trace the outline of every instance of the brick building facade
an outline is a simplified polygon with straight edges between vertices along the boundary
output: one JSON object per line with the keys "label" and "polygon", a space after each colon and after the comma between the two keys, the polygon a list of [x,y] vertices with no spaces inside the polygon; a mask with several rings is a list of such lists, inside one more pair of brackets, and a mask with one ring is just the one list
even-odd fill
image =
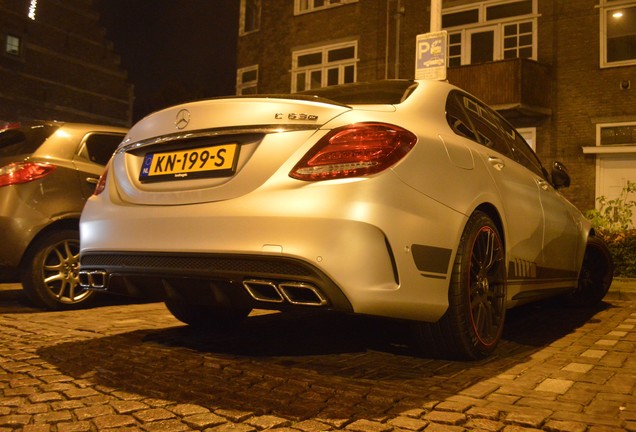
{"label": "brick building facade", "polygon": [[129,126],[132,118],[133,86],[127,82],[127,75],[105,34],[91,0],[0,0],[0,41],[2,48],[0,55],[0,120],[5,122],[34,119],[73,121]]}
{"label": "brick building facade", "polygon": [[[443,0],[441,25],[448,33],[448,80],[474,94],[493,106],[518,127],[545,162],[562,161],[570,171],[573,185],[563,193],[582,210],[593,208],[596,196],[616,196],[628,180],[636,182],[636,0]],[[430,31],[430,0],[291,0],[283,2],[241,0],[237,62],[237,94],[288,92],[352,81],[414,77],[416,35]]]}

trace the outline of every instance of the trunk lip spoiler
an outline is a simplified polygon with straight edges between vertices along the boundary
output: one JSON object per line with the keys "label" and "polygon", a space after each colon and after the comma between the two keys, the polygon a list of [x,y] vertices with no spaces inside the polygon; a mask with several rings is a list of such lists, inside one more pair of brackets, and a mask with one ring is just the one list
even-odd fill
{"label": "trunk lip spoiler", "polygon": [[265,134],[289,132],[308,130],[318,130],[323,126],[319,124],[308,124],[288,125],[273,124],[271,125],[262,125],[235,127],[214,128],[192,132],[182,132],[154,137],[123,145],[116,150],[115,154],[125,153],[129,152],[153,145],[204,137],[210,138],[227,135],[256,134]]}

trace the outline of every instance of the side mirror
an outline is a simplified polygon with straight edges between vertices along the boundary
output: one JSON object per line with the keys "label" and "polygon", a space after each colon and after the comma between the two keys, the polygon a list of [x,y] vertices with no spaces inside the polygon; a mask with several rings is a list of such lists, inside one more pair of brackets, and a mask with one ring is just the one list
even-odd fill
{"label": "side mirror", "polygon": [[570,186],[570,181],[571,183],[570,177],[565,166],[561,162],[555,161],[553,164],[551,173],[552,183],[556,190],[557,189],[566,188]]}

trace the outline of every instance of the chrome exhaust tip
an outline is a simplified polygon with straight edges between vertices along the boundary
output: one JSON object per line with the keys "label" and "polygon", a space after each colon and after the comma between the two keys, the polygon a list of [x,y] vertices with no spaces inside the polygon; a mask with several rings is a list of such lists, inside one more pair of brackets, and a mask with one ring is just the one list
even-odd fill
{"label": "chrome exhaust tip", "polygon": [[328,301],[317,288],[312,285],[300,282],[285,282],[278,285],[279,290],[288,302],[295,305],[316,306],[323,306],[327,305]]}
{"label": "chrome exhaust tip", "polygon": [[99,289],[103,290],[106,289],[108,277],[108,272],[100,270],[92,271],[82,271],[80,270],[78,275],[79,279],[79,283],[82,288],[93,289]]}
{"label": "chrome exhaust tip", "polygon": [[283,296],[273,282],[261,280],[243,280],[243,285],[252,298],[259,301],[277,303],[283,303],[285,300]]}

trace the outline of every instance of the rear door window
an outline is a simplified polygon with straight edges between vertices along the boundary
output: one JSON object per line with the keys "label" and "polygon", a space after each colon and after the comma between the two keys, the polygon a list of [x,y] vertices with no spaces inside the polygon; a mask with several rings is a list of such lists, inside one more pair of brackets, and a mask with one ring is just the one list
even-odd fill
{"label": "rear door window", "polygon": [[505,137],[498,118],[496,114],[487,107],[467,96],[463,96],[463,105],[468,116],[476,132],[478,140],[481,144],[506,156],[512,158],[512,151]]}
{"label": "rear door window", "polygon": [[480,142],[470,122],[462,105],[462,96],[457,92],[451,92],[447,100],[446,109],[446,118],[449,125],[456,134],[477,142]]}
{"label": "rear door window", "polygon": [[105,166],[114,152],[125,136],[123,134],[91,133],[85,138],[79,154],[81,157],[99,165]]}
{"label": "rear door window", "polygon": [[34,153],[44,142],[49,137],[60,127],[56,125],[39,125],[39,126],[15,128],[0,130],[0,157],[4,157]]}

